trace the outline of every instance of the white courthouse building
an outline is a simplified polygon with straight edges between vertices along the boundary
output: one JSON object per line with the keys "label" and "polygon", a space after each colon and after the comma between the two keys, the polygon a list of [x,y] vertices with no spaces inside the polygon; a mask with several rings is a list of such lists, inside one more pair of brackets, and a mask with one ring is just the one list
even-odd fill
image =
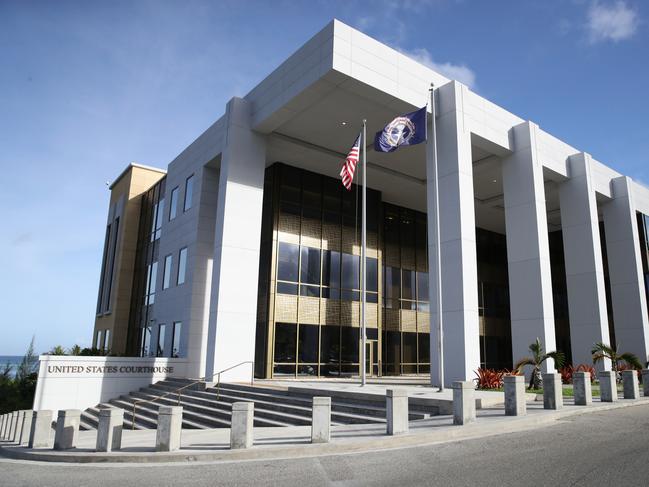
{"label": "white courthouse building", "polygon": [[[472,379],[478,367],[505,368],[528,354],[528,345],[539,337],[547,350],[561,349],[573,364],[592,363],[590,350],[595,342],[615,343],[645,361],[649,352],[647,236],[649,189],[559,139],[440,74],[338,21],[332,21],[242,98],[231,98],[221,116],[163,170],[132,164],[112,183],[94,336],[96,346],[121,355],[183,358],[187,377],[205,377],[243,362],[253,362],[256,377],[346,377],[360,374],[360,190],[345,191],[337,174],[364,118],[372,135],[395,117],[426,105],[431,82],[435,85],[444,325],[444,370],[447,381]],[[374,375],[438,374],[432,273],[428,272],[428,257],[436,252],[430,229],[434,205],[429,189],[433,181],[422,144],[386,154],[368,149],[367,373]],[[236,367],[223,376],[224,381],[249,378],[250,368]]]}

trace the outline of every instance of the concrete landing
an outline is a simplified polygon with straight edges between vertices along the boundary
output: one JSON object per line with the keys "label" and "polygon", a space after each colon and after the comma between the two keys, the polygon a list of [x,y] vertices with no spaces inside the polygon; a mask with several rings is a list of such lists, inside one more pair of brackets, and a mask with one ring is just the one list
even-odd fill
{"label": "concrete landing", "polygon": [[[440,414],[452,414],[453,391],[450,387],[441,392],[435,387],[428,386],[428,379],[391,377],[389,378],[374,378],[369,380],[365,386],[361,386],[358,379],[312,380],[313,381],[288,379],[260,380],[255,381],[257,386],[274,388],[286,390],[293,395],[321,396],[329,396],[333,398],[369,401],[385,404],[386,390],[396,388],[407,390],[410,406],[420,406],[438,410]],[[476,409],[486,408],[504,404],[504,392],[475,390]],[[527,394],[528,400],[534,400],[536,396],[532,394]]]}

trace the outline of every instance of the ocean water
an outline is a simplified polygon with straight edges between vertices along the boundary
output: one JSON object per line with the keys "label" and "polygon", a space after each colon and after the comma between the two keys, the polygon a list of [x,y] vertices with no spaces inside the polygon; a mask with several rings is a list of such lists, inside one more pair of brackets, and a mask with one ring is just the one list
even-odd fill
{"label": "ocean water", "polygon": [[12,374],[15,374],[18,366],[21,362],[23,358],[22,356],[8,356],[0,355],[0,370],[4,370],[5,365],[8,364],[12,365]]}

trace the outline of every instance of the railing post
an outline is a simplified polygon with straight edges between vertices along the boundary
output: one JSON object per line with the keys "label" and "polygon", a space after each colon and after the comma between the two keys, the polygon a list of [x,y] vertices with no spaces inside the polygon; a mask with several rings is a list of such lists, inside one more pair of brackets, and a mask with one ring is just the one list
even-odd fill
{"label": "railing post", "polygon": [[403,389],[386,389],[386,407],[387,435],[395,435],[407,433],[409,428],[409,414],[407,390]]}
{"label": "railing post", "polygon": [[81,410],[61,410],[58,413],[54,443],[54,450],[66,450],[76,448],[80,422]]}
{"label": "railing post", "polygon": [[617,401],[618,397],[616,379],[616,373],[613,371],[600,371],[598,374],[600,385],[600,398],[601,402],[613,402]]}
{"label": "railing post", "polygon": [[232,404],[231,426],[230,449],[244,449],[252,447],[253,443],[254,411],[254,403],[250,402],[236,402]]}
{"label": "railing post", "polygon": [[124,413],[123,409],[111,407],[100,409],[99,414],[96,447],[96,452],[109,452],[121,449],[121,444],[123,427]]}
{"label": "railing post", "polygon": [[28,444],[29,448],[46,448],[50,447],[50,443],[52,427],[53,411],[49,410],[40,410],[34,412],[30,433],[29,443]]}
{"label": "railing post", "polygon": [[454,381],[452,385],[453,387],[453,424],[458,425],[464,425],[476,420],[476,409],[474,392],[475,390],[475,383],[472,381]]}
{"label": "railing post", "polygon": [[505,414],[508,416],[522,416],[526,414],[526,404],[524,376],[518,375],[505,375],[503,378],[504,385],[505,405]]}
{"label": "railing post", "polygon": [[573,372],[573,381],[574,401],[575,405],[587,406],[592,404],[592,396],[591,377],[589,372]]}
{"label": "railing post", "polygon": [[330,439],[331,409],[331,397],[312,397],[312,418],[311,439],[312,443],[328,443]]}
{"label": "railing post", "polygon": [[624,399],[639,399],[639,389],[637,371],[635,370],[623,370],[622,373],[623,385],[623,389]]}
{"label": "railing post", "polygon": [[563,408],[563,399],[561,377],[559,373],[546,373],[542,375],[543,389],[544,409],[557,410]]}
{"label": "railing post", "polygon": [[156,451],[177,451],[180,447],[181,443],[182,421],[182,407],[164,406],[160,406],[158,412],[158,421],[156,437]]}

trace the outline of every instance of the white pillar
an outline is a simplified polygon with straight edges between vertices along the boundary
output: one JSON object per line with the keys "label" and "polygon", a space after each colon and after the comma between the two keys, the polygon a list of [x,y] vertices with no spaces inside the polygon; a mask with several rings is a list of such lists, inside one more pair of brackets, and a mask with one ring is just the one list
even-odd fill
{"label": "white pillar", "polygon": [[[569,179],[561,184],[559,190],[563,242],[569,311],[570,337],[573,364],[590,364],[592,360],[591,349],[596,342],[610,343],[602,256],[596,198],[591,179],[591,156],[584,152],[569,158]],[[600,365],[606,370],[610,369],[610,361],[608,360]]]}
{"label": "white pillar", "polygon": [[[530,354],[528,346],[539,338],[546,351],[552,351],[556,347],[548,232],[544,186],[543,169],[537,153],[536,140],[537,126],[530,122],[525,122],[513,128],[515,152],[504,160],[502,165],[506,229],[513,359],[514,363]],[[544,362],[543,372],[549,372],[554,370],[553,360],[549,359]]]}
{"label": "white pillar", "polygon": [[[254,360],[261,225],[265,163],[265,138],[251,129],[251,108],[248,102],[239,98],[232,98],[226,107],[226,139],[221,158],[212,278],[207,353],[207,376],[211,375],[241,362]],[[238,367],[223,375],[222,380],[249,380],[252,372],[251,365]]]}
{"label": "white pillar", "polygon": [[[463,102],[462,92],[468,89],[455,80],[438,89],[439,107],[437,121],[437,142],[439,187],[442,294],[442,309],[444,337],[444,382],[448,387],[455,381],[471,380],[480,363],[475,218],[471,141],[471,135],[464,123]],[[433,265],[429,277],[431,308],[430,319],[431,379],[434,386],[439,375],[437,358],[438,352],[437,320],[435,307],[436,283]],[[428,244],[431,263],[436,251],[433,228],[434,224],[434,202],[432,196],[433,173],[431,168],[427,168],[427,182]]]}
{"label": "white pillar", "polygon": [[636,216],[631,186],[632,182],[629,178],[622,176],[612,180],[613,200],[602,205],[613,316],[616,342],[622,352],[633,352],[644,364],[649,354],[649,325],[640,247]]}

